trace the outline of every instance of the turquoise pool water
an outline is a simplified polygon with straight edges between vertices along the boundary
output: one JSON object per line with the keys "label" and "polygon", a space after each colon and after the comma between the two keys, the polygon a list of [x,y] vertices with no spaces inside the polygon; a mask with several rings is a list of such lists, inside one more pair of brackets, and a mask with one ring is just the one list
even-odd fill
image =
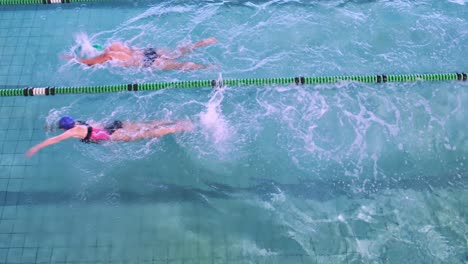
{"label": "turquoise pool water", "polygon": [[[0,99],[0,263],[467,263],[467,142],[466,107],[468,96],[466,82],[364,84],[343,82],[335,85],[297,86],[228,87],[221,89],[171,89],[153,92]],[[72,86],[201,79],[442,72],[468,71],[466,54],[468,37],[467,2],[463,0],[331,1],[158,1],[0,7],[0,86]],[[217,37],[219,43],[184,56],[181,60],[217,65],[214,69],[189,72],[164,72],[109,67],[88,68],[60,59],[60,54],[68,53],[86,38],[101,45],[118,39],[140,47],[174,47],[210,36]],[[30,159],[23,157],[29,147],[58,132],[42,129],[52,125],[65,113],[83,120],[107,121],[114,120],[192,119],[197,126],[194,132],[134,143],[89,145],[72,140],[49,147]]]}

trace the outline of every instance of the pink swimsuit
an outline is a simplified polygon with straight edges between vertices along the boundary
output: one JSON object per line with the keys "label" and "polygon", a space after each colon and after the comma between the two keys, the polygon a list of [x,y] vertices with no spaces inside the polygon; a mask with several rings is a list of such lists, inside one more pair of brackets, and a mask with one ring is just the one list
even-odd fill
{"label": "pink swimsuit", "polygon": [[81,140],[84,143],[98,143],[99,141],[103,141],[110,140],[110,134],[107,130],[103,129],[94,128],[88,125],[87,126],[87,134],[85,138]]}
{"label": "pink swimsuit", "polygon": [[87,133],[85,137],[81,141],[85,143],[97,143],[100,141],[106,141],[111,140],[111,135],[117,130],[123,128],[123,124],[120,120],[115,120],[103,129],[98,128],[94,128],[83,122],[78,123],[81,125],[85,125],[87,128]]}
{"label": "pink swimsuit", "polygon": [[110,134],[105,130],[104,129],[92,128],[92,131],[90,136],[90,140],[95,142],[102,141],[110,140]]}

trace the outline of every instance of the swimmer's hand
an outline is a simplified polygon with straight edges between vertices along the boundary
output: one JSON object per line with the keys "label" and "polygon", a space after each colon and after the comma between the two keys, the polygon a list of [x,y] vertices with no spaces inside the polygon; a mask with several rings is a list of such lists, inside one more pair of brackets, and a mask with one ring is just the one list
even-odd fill
{"label": "swimmer's hand", "polygon": [[61,59],[70,60],[75,58],[76,57],[70,54],[63,54],[61,55],[60,56]]}
{"label": "swimmer's hand", "polygon": [[213,37],[208,37],[210,38],[206,38],[194,44],[194,47],[199,47],[206,46],[214,44],[215,44],[219,41],[217,39]]}
{"label": "swimmer's hand", "polygon": [[36,146],[31,148],[26,152],[26,157],[29,158],[36,154],[39,150],[40,149]]}

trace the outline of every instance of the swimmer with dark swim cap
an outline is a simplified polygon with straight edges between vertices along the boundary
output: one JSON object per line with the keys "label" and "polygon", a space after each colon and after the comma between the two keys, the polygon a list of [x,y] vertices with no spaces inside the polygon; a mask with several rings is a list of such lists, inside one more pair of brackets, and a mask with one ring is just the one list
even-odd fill
{"label": "swimmer with dark swim cap", "polygon": [[[183,47],[181,47],[174,51],[170,51],[165,49],[159,49],[151,48],[141,49],[132,47],[120,42],[115,42],[110,44],[105,48],[99,45],[94,45],[92,46],[98,50],[103,50],[103,53],[95,57],[87,59],[85,58],[75,58],[80,62],[89,66],[101,64],[110,61],[116,62],[118,66],[127,67],[140,67],[164,70],[180,69],[183,70],[191,70],[207,68],[207,66],[191,62],[179,62],[175,60],[185,54],[192,51],[197,48],[217,43],[217,39],[210,37],[212,38],[207,38],[193,44]],[[76,57],[70,55],[66,55],[62,57],[68,59],[72,59]]]}
{"label": "swimmer with dark swim cap", "polygon": [[102,141],[135,141],[143,139],[149,139],[163,136],[169,134],[192,130],[192,125],[190,121],[155,121],[144,123],[138,123],[122,122],[117,120],[108,125],[103,127],[98,124],[92,126],[83,121],[75,121],[71,116],[63,116],[58,123],[58,128],[64,130],[62,134],[48,139],[29,149],[26,154],[27,157],[31,157],[41,149],[45,147],[59,142],[66,139],[73,138],[77,138],[86,143],[98,143]]}

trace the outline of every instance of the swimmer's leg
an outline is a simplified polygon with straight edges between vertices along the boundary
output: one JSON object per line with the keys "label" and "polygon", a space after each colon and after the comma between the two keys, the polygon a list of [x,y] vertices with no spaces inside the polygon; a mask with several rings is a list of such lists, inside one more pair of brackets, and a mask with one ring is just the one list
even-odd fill
{"label": "swimmer's leg", "polygon": [[177,123],[177,121],[148,121],[150,122],[145,122],[144,125],[151,127],[153,127],[154,129],[154,127],[166,125],[173,124]]}
{"label": "swimmer's leg", "polygon": [[157,128],[149,129],[146,127],[141,127],[141,124],[134,124],[134,126],[124,126],[123,128],[116,131],[111,135],[111,140],[116,141],[135,141],[143,139],[149,139],[164,136],[170,134],[186,131],[190,131],[194,129],[190,122],[184,121],[186,122],[178,122],[173,126],[161,128]]}
{"label": "swimmer's leg", "polygon": [[185,46],[184,46],[178,48],[174,51],[170,51],[166,49],[159,49],[157,50],[157,54],[167,59],[174,59],[178,58],[183,55],[190,52],[193,52],[194,49],[201,47],[206,46],[217,43],[217,39],[213,37],[209,37],[211,38],[206,38],[198,42]]}
{"label": "swimmer's leg", "polygon": [[127,122],[123,122],[123,126],[122,127],[128,130],[133,130],[152,129],[156,128],[159,126],[174,124],[176,124],[183,121],[150,121],[148,122],[141,122],[135,123]]}
{"label": "swimmer's leg", "polygon": [[177,61],[158,58],[153,63],[152,67],[156,69],[163,70],[168,70],[179,69],[184,71],[200,69],[204,69],[208,67],[207,66],[191,62],[177,62]]}
{"label": "swimmer's leg", "polygon": [[195,49],[201,47],[206,46],[217,43],[217,39],[213,37],[209,37],[211,38],[206,38],[200,41],[190,45],[178,48],[179,51],[183,54],[190,52],[191,52]]}

